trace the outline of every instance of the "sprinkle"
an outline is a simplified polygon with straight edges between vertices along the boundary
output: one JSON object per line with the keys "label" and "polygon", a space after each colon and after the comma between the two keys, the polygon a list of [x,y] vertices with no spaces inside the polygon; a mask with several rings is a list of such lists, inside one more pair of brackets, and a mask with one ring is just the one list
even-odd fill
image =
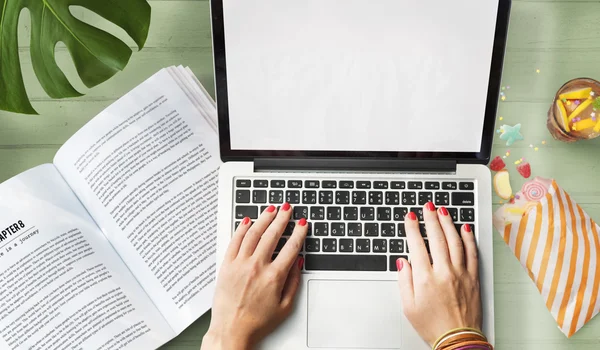
{"label": "sprinkle", "polygon": [[516,194],[514,197],[517,199],[520,199],[520,195]]}
{"label": "sprinkle", "polygon": [[501,99],[503,101],[507,100],[506,99],[506,96],[502,96]]}
{"label": "sprinkle", "polygon": [[500,118],[499,116],[499,120],[502,121],[503,119],[502,115]]}
{"label": "sprinkle", "polygon": [[503,92],[505,89],[504,85],[501,89]]}
{"label": "sprinkle", "polygon": [[505,201],[501,200],[500,199],[499,204],[504,204],[504,202]]}
{"label": "sprinkle", "polygon": [[542,141],[542,144],[545,145],[546,143],[546,141]]}
{"label": "sprinkle", "polygon": [[528,146],[531,148],[533,148],[533,145],[531,144]]}
{"label": "sprinkle", "polygon": [[575,102],[574,102],[576,106],[580,105],[581,101],[580,103],[580,100],[575,100]]}
{"label": "sprinkle", "polygon": [[577,129],[576,125],[573,125],[572,130],[577,131]]}
{"label": "sprinkle", "polygon": [[508,89],[510,89],[510,86],[505,87]]}
{"label": "sprinkle", "polygon": [[596,113],[594,112],[592,112],[591,115],[592,118],[596,117]]}
{"label": "sprinkle", "polygon": [[564,103],[568,102],[567,101],[567,99],[563,98],[562,101]]}
{"label": "sprinkle", "polygon": [[536,69],[536,73],[540,74],[538,73],[540,73],[540,69]]}
{"label": "sprinkle", "polygon": [[590,96],[595,96],[595,92],[593,91],[591,91],[590,94]]}
{"label": "sprinkle", "polygon": [[516,165],[520,164],[520,161],[515,161],[514,164]]}
{"label": "sprinkle", "polygon": [[503,159],[506,159],[506,156],[503,156]]}
{"label": "sprinkle", "polygon": [[535,151],[537,152],[539,149],[538,147],[535,147],[534,150]]}
{"label": "sprinkle", "polygon": [[504,92],[501,92],[500,95],[503,96],[505,95]]}
{"label": "sprinkle", "polygon": [[571,105],[571,101],[569,100],[567,100],[566,105],[569,106]]}

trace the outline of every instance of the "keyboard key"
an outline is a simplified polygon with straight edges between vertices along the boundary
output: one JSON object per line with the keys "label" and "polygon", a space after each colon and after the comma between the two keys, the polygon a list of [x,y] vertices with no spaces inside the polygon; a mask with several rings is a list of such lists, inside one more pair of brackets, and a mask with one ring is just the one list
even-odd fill
{"label": "keyboard key", "polygon": [[291,188],[302,188],[302,181],[300,180],[288,180],[288,187]]}
{"label": "keyboard key", "polygon": [[325,252],[337,252],[337,239],[323,239],[322,244],[322,251]]}
{"label": "keyboard key", "polygon": [[306,180],[305,183],[305,187],[308,188],[319,188],[320,186],[319,181],[317,180]]}
{"label": "keyboard key", "polygon": [[332,255],[314,254],[307,254],[305,257],[305,269],[308,271],[387,271],[387,259],[385,255],[346,255],[338,254]]}
{"label": "keyboard key", "polygon": [[410,208],[410,211],[416,214],[418,221],[423,221],[423,208],[421,207],[412,207],[414,208]]}
{"label": "keyboard key", "polygon": [[474,190],[474,183],[472,182],[460,182],[459,185],[459,189],[462,190]]}
{"label": "keyboard key", "polygon": [[350,189],[354,188],[354,182],[352,181],[339,181],[339,188],[344,189]]}
{"label": "keyboard key", "polygon": [[337,182],[335,181],[324,181],[326,180],[322,181],[322,188],[331,189],[337,188]]}
{"label": "keyboard key", "polygon": [[271,187],[274,188],[285,188],[285,181],[283,180],[271,180]]}
{"label": "keyboard key", "polygon": [[379,205],[383,204],[383,192],[379,191],[373,191],[369,192],[369,204],[374,205]]}
{"label": "keyboard key", "polygon": [[283,203],[283,197],[284,195],[282,190],[271,190],[269,193],[269,202],[273,204],[279,204]]}
{"label": "keyboard key", "polygon": [[378,237],[379,235],[379,225],[376,223],[367,223],[364,225],[365,229],[364,235],[368,237]]}
{"label": "keyboard key", "polygon": [[285,238],[280,238],[275,249],[275,252],[278,252],[282,250],[284,246],[287,241],[287,239]]}
{"label": "keyboard key", "polygon": [[443,182],[442,185],[442,189],[445,190],[456,190],[458,187],[456,182]]}
{"label": "keyboard key", "polygon": [[404,253],[405,241],[401,239],[394,239],[390,240],[390,247],[389,249],[390,253]]}
{"label": "keyboard key", "polygon": [[261,206],[260,207],[259,213],[262,213],[269,207],[265,205]]}
{"label": "keyboard key", "polygon": [[286,201],[291,204],[299,204],[300,202],[300,191],[296,190],[290,190],[286,191]]}
{"label": "keyboard key", "polygon": [[394,181],[392,182],[391,183],[391,188],[394,189],[405,189],[406,185],[404,181]]}
{"label": "keyboard key", "polygon": [[318,222],[319,223],[314,223],[313,230],[314,237],[315,236],[328,236],[329,234],[329,225],[328,223]]}
{"label": "keyboard key", "polygon": [[374,184],[374,188],[377,189],[388,189],[388,182],[386,181],[375,181]]}
{"label": "keyboard key", "polygon": [[391,221],[392,211],[393,210],[389,207],[378,207],[377,210],[377,220],[380,221]]}
{"label": "keyboard key", "polygon": [[234,225],[234,230],[238,230],[237,229],[241,223],[241,221],[236,221]]}
{"label": "keyboard key", "polygon": [[325,218],[325,211],[324,207],[311,207],[310,210],[310,220],[324,220]]}
{"label": "keyboard key", "polygon": [[266,180],[254,180],[253,182],[253,186],[259,188],[264,188],[268,187],[268,181]]}
{"label": "keyboard key", "polygon": [[361,207],[360,210],[360,219],[364,221],[371,221],[375,219],[374,208],[372,207]]}
{"label": "keyboard key", "polygon": [[402,204],[405,205],[416,205],[416,192],[402,192]]}
{"label": "keyboard key", "polygon": [[251,219],[257,219],[258,217],[258,207],[256,206],[236,206],[235,211],[235,219],[245,219],[243,218],[248,217]]}
{"label": "keyboard key", "polygon": [[237,190],[236,193],[236,203],[250,203],[250,191],[248,190]]}
{"label": "keyboard key", "polygon": [[352,239],[340,239],[339,242],[339,251],[342,252],[352,253],[354,250],[354,240]]}
{"label": "keyboard key", "polygon": [[291,236],[295,228],[295,222],[288,222],[285,229],[284,228],[283,236]]}
{"label": "keyboard key", "polygon": [[456,208],[447,208],[448,211],[450,216],[451,216],[453,221],[455,222],[459,221],[458,218],[458,209]]}
{"label": "keyboard key", "polygon": [[362,205],[366,204],[366,197],[367,195],[365,191],[353,191],[352,196],[352,204],[358,205]]}
{"label": "keyboard key", "polygon": [[319,204],[332,204],[334,199],[333,198],[333,191],[320,191],[319,194]]}
{"label": "keyboard key", "polygon": [[236,180],[236,185],[237,187],[246,188],[251,187],[251,181],[249,180],[243,179],[239,179],[241,180]]}
{"label": "keyboard key", "polygon": [[399,223],[397,226],[398,237],[406,237],[406,231],[404,225],[404,223]]}
{"label": "keyboard key", "polygon": [[356,207],[345,207],[344,210],[344,220],[348,221],[357,220],[358,220],[358,208]]}
{"label": "keyboard key", "polygon": [[312,236],[313,228],[313,224],[312,222],[308,222],[307,227],[308,225],[307,230],[307,236]]}
{"label": "keyboard key", "polygon": [[423,185],[422,182],[409,182],[408,185],[408,189],[423,189]]}
{"label": "keyboard key", "polygon": [[426,250],[429,255],[431,254],[430,249],[429,242],[426,238],[426,240],[424,240]]}
{"label": "keyboard key", "polygon": [[305,204],[316,204],[317,202],[317,192],[315,191],[303,191],[302,194],[302,203]]}
{"label": "keyboard key", "polygon": [[369,253],[371,250],[370,239],[357,239],[356,242],[356,252],[359,253]]}
{"label": "keyboard key", "polygon": [[357,181],[356,184],[356,188],[363,189],[370,189],[371,187],[371,182],[369,181]]}
{"label": "keyboard key", "polygon": [[350,202],[350,192],[348,191],[337,191],[336,194],[336,204],[349,204]]}
{"label": "keyboard key", "polygon": [[448,192],[436,192],[435,195],[435,205],[438,206],[446,206],[450,204],[450,196]]}
{"label": "keyboard key", "polygon": [[362,236],[362,224],[360,223],[349,223],[347,224],[348,236],[353,237],[358,237]]}
{"label": "keyboard key", "polygon": [[257,203],[261,204],[263,203],[267,203],[267,191],[265,190],[253,190],[252,195],[253,199],[253,203]]}
{"label": "keyboard key", "polygon": [[404,219],[406,215],[408,212],[408,208],[404,207],[395,207],[393,210],[393,217],[394,221],[404,221]]}
{"label": "keyboard key", "polygon": [[400,203],[400,196],[399,192],[386,192],[385,195],[385,204],[388,205],[399,205]]}
{"label": "keyboard key", "polygon": [[[320,239],[316,238],[306,238],[305,243],[305,251],[308,252],[319,252],[320,250]],[[308,257],[308,256],[309,255],[305,256]]]}
{"label": "keyboard key", "polygon": [[374,239],[373,242],[373,253],[387,253],[387,240],[383,239]]}
{"label": "keyboard key", "polygon": [[396,235],[395,228],[395,224],[391,223],[382,223],[381,226],[381,236],[384,237],[393,237]]}
{"label": "keyboard key", "polygon": [[460,217],[462,222],[474,222],[474,217],[475,213],[473,208],[462,208],[460,211]]}
{"label": "keyboard key", "polygon": [[293,216],[294,220],[299,220],[303,218],[307,219],[309,217],[308,212],[308,207],[302,206],[295,206],[293,209],[294,213]]}
{"label": "keyboard key", "polygon": [[475,204],[474,201],[474,193],[470,192],[453,192],[452,195],[452,205],[455,206],[472,206]]}
{"label": "keyboard key", "polygon": [[331,235],[336,237],[345,236],[345,223],[342,223],[338,222],[336,223],[332,223],[331,226]]}
{"label": "keyboard key", "polygon": [[389,271],[397,271],[397,267],[396,263],[397,259],[403,258],[404,259],[408,260],[408,257],[404,255],[393,255],[389,257]]}
{"label": "keyboard key", "polygon": [[433,200],[433,196],[432,192],[419,192],[419,205],[424,205],[429,202],[432,202]]}
{"label": "keyboard key", "polygon": [[420,223],[419,226],[419,232],[420,232],[422,237],[427,237],[427,233],[425,224],[424,223]]}
{"label": "keyboard key", "polygon": [[342,211],[341,207],[328,207],[327,210],[327,220],[333,221],[334,220],[342,220]]}
{"label": "keyboard key", "polygon": [[426,182],[425,185],[425,189],[435,190],[439,190],[440,188],[440,183],[438,182]]}

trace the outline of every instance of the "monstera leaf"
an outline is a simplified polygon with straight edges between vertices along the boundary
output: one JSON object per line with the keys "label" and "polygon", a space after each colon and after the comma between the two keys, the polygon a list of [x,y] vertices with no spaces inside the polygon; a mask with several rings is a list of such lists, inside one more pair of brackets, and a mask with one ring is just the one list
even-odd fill
{"label": "monstera leaf", "polygon": [[19,58],[18,38],[17,34],[19,15],[24,8],[28,8],[31,19],[31,37],[30,48],[32,64],[37,78],[48,95],[53,98],[77,97],[82,95],[70,83],[57,64],[55,58],[55,48],[58,42],[64,43],[70,53],[78,73],[83,83],[90,88],[104,82],[126,66],[132,53],[128,45],[112,35],[79,20],[70,13],[70,6],[81,6],[94,12],[125,30],[136,43],[139,49],[143,48],[149,31],[151,8],[146,0],[0,0],[0,110],[31,114],[36,113],[28,98],[23,81]]}

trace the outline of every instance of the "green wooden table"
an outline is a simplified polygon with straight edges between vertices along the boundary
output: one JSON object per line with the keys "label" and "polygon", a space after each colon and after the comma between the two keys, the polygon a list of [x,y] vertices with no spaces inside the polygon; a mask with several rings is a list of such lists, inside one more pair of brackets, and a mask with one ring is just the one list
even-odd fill
{"label": "green wooden table", "polygon": [[[546,115],[553,96],[563,82],[584,75],[600,80],[600,1],[514,0],[503,81],[506,97],[499,108],[497,125],[521,123],[525,140],[510,147],[511,154],[506,161],[513,179],[513,187],[519,188],[523,180],[517,173],[513,162],[523,156],[531,163],[534,175],[554,177],[592,217],[600,221],[600,188],[596,171],[600,171],[600,140],[568,145],[552,140],[545,127]],[[41,116],[24,116],[0,112],[0,182],[39,164],[51,162],[58,148],[85,123],[119,97],[163,67],[181,64],[190,66],[209,91],[214,94],[209,9],[208,0],[150,0],[153,10],[151,31],[145,50],[135,54],[126,70],[108,82],[92,90],[86,89],[77,76],[65,46],[58,46],[56,54],[59,64],[80,91],[87,91],[87,96],[77,99],[54,101],[49,99],[35,80],[28,49],[29,23],[27,14],[22,16],[20,39],[20,53],[28,91]],[[557,328],[535,287],[498,234],[494,234],[496,329],[497,349],[600,349],[600,316],[593,320],[569,340]],[[209,312],[163,349],[198,349],[210,319]],[[124,38],[124,34],[89,12],[77,11],[82,18]],[[499,140],[495,140],[493,155],[504,155],[508,148]],[[499,206],[499,198],[495,197],[494,209]],[[469,99],[469,91],[464,91],[464,98]],[[126,39],[131,46],[136,47],[131,39]]]}

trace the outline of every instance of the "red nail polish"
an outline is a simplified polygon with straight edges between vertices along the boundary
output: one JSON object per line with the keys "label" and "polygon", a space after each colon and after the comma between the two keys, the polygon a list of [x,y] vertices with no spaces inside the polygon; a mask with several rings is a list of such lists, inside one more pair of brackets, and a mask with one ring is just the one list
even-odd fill
{"label": "red nail polish", "polygon": [[440,210],[441,214],[444,216],[448,216],[449,214],[446,208],[445,207],[441,207]]}
{"label": "red nail polish", "polygon": [[249,217],[245,217],[242,222],[242,225],[246,225],[250,222],[250,218]]}
{"label": "red nail polish", "polygon": [[409,212],[406,216],[409,220],[413,220],[413,221],[417,219],[416,214],[413,212]]}
{"label": "red nail polish", "polygon": [[403,267],[404,264],[402,260],[401,259],[397,259],[396,262],[396,266],[398,271],[401,271]]}
{"label": "red nail polish", "polygon": [[306,226],[307,222],[308,221],[304,218],[301,218],[299,222],[298,221],[298,225],[302,226]]}
{"label": "red nail polish", "polygon": [[471,227],[471,225],[469,224],[465,224],[463,225],[464,227],[465,232],[470,232],[468,233],[472,232]]}
{"label": "red nail polish", "polygon": [[276,208],[274,208],[276,207],[272,205],[270,206],[265,210],[270,213],[274,212]]}
{"label": "red nail polish", "polygon": [[431,211],[435,211],[435,207],[433,203],[432,202],[428,202],[425,206],[427,210]]}
{"label": "red nail polish", "polygon": [[288,211],[290,208],[290,204],[287,202],[285,202],[282,207],[281,209],[284,211]]}
{"label": "red nail polish", "polygon": [[302,270],[304,263],[304,258],[302,257],[300,257],[298,261],[298,267],[301,271]]}

